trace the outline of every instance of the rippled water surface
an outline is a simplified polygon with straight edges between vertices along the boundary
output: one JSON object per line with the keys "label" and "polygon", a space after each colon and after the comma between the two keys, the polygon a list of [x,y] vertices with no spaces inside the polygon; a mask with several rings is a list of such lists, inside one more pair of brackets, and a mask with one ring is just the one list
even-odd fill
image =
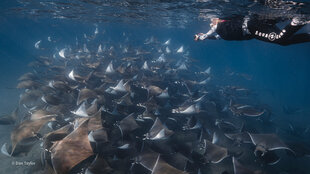
{"label": "rippled water surface", "polygon": [[16,2],[10,1],[3,3],[4,13],[15,15],[24,16],[35,19],[36,18],[45,18],[74,19],[84,21],[97,23],[104,22],[111,22],[140,23],[149,23],[155,25],[159,24],[170,27],[185,27],[195,20],[205,20],[217,15],[221,17],[233,15],[260,14],[266,17],[273,17],[290,18],[296,15],[309,18],[310,8],[309,2],[303,2],[303,5],[289,4],[272,4],[267,7],[263,4],[252,0],[236,0],[232,1],[228,0],[199,0],[195,1],[191,0],[178,1],[174,0],[169,1],[169,0],[124,1],[118,0],[113,1],[99,0],[81,0],[63,1],[59,0],[51,1],[42,1],[20,0]]}

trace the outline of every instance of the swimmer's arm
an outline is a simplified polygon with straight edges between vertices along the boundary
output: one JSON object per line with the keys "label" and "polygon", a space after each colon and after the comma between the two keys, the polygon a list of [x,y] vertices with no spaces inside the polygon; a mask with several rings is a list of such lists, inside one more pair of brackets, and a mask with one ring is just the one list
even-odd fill
{"label": "swimmer's arm", "polygon": [[195,35],[195,40],[201,40],[210,39],[217,40],[221,38],[218,34],[212,34],[214,33],[210,34],[206,33],[207,34],[202,33],[198,33],[200,34]]}
{"label": "swimmer's arm", "polygon": [[217,27],[215,26],[213,27],[206,33],[202,33],[196,34],[195,40],[199,40],[212,39],[218,39],[221,37],[217,34],[215,34],[215,31]]}
{"label": "swimmer's arm", "polygon": [[221,37],[217,34],[213,34],[215,35],[211,35],[207,37],[208,39],[217,40],[221,39]]}

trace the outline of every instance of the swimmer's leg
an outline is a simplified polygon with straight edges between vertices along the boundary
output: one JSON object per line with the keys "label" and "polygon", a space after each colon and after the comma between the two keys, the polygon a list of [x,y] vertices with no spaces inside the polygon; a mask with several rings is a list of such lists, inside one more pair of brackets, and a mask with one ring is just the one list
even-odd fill
{"label": "swimmer's leg", "polygon": [[258,25],[252,26],[253,24],[249,26],[250,31],[252,34],[254,38],[264,41],[278,44],[283,45],[288,44],[287,42],[289,39],[291,37],[299,30],[305,25],[296,25],[296,26],[289,24],[284,28],[282,29],[280,29],[274,25]]}
{"label": "swimmer's leg", "polygon": [[281,45],[285,46],[295,44],[304,43],[306,42],[310,42],[310,34],[306,33],[300,33],[302,34],[298,34],[294,35],[287,39],[282,42],[278,43]]}
{"label": "swimmer's leg", "polygon": [[[293,26],[292,24],[288,24],[281,32],[279,35],[281,35],[281,38],[279,39],[288,39],[290,37],[303,27],[305,25],[299,25]],[[281,34],[282,33],[284,34]]]}

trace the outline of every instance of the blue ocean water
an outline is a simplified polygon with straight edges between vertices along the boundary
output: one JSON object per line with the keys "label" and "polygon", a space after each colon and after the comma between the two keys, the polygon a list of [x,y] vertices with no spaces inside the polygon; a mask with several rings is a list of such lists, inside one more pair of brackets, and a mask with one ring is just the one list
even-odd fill
{"label": "blue ocean water", "polygon": [[[182,45],[184,45],[194,59],[198,60],[201,67],[211,66],[217,75],[222,75],[229,69],[236,72],[250,74],[254,78],[246,83],[259,92],[271,92],[274,96],[275,104],[291,105],[297,107],[309,109],[310,105],[309,77],[310,73],[309,65],[310,43],[297,44],[285,47],[255,40],[245,41],[237,41],[209,40],[201,42],[197,42],[193,41],[193,34],[208,31],[208,22],[201,21],[194,23],[187,28],[167,28],[164,26],[157,26],[141,24],[132,25],[128,24],[115,24],[111,23],[105,24],[97,24],[99,29],[106,32],[102,36],[103,41],[107,40],[110,42],[119,42],[123,39],[123,31],[130,34],[130,44],[142,44],[146,38],[153,36],[162,42],[170,38],[175,49]],[[3,89],[14,87],[16,83],[16,79],[22,72],[26,72],[28,63],[30,62],[43,51],[34,49],[34,44],[39,40],[47,41],[47,37],[51,36],[57,39],[57,44],[53,44],[59,49],[66,45],[74,44],[76,37],[82,38],[84,33],[93,33],[96,27],[93,23],[80,23],[76,21],[71,21],[38,19],[34,20],[10,16],[1,19],[1,78],[3,82]],[[310,30],[308,24],[304,30]],[[51,53],[56,50],[50,49]]]}
{"label": "blue ocean water", "polygon": [[[128,17],[129,12],[122,15],[110,15],[116,18],[125,18],[121,20],[109,20],[109,16],[102,16],[101,20],[92,20],[97,14],[85,15],[78,13],[72,15],[82,15],[82,19],[72,17],[56,18],[48,12],[42,14],[35,11],[31,14],[31,3],[27,1],[20,2],[1,2],[1,9],[7,10],[0,12],[0,103],[1,113],[9,113],[18,105],[19,95],[24,91],[15,89],[18,77],[32,69],[26,65],[41,55],[50,56],[67,46],[76,44],[76,38],[82,42],[84,34],[91,36],[97,27],[99,35],[90,43],[90,49],[96,50],[99,43],[119,44],[123,43],[143,48],[146,39],[152,37],[162,43],[171,38],[171,50],[175,52],[181,45],[201,69],[212,67],[213,78],[211,83],[221,85],[232,85],[248,87],[255,95],[258,103],[267,105],[271,108],[276,118],[286,120],[297,126],[308,127],[310,123],[310,42],[287,46],[282,46],[256,40],[242,41],[208,40],[196,42],[192,39],[195,33],[205,32],[209,30],[209,21],[190,17],[199,13],[188,12],[179,6],[174,6],[162,13],[172,13],[167,18],[160,16],[152,22],[152,15],[144,17],[145,11],[137,17]],[[99,1],[75,2],[83,8],[93,8],[92,4]],[[295,108],[301,111],[291,114],[285,113],[284,108]],[[140,1],[136,8],[130,9],[130,12],[138,12],[140,8],[145,8]],[[42,50],[35,49],[34,44],[41,39]],[[304,26],[303,31],[310,33],[310,24]],[[8,132],[4,132],[1,141],[9,137]],[[159,9],[148,9],[149,14]],[[47,42],[50,36],[54,42]],[[69,16],[71,14],[63,9],[65,13]],[[188,20],[182,24],[182,18]],[[30,4],[20,7],[25,2]],[[18,9],[26,6],[27,10]],[[7,9],[16,8],[13,12]],[[39,9],[35,5],[32,9]],[[229,6],[229,1],[224,4]],[[117,14],[122,12],[110,12]],[[166,25],[170,22],[174,25]],[[167,0],[166,6],[170,5]],[[197,8],[201,10],[198,3]],[[191,8],[196,8],[195,4]],[[116,10],[125,10],[121,8]],[[5,127],[11,129],[14,127]]]}

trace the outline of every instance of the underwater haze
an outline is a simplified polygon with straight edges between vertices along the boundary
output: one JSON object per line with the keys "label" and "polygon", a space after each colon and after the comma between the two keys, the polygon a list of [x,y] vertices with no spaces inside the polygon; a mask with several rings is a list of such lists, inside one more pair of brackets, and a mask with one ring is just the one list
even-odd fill
{"label": "underwater haze", "polygon": [[[208,31],[211,18],[235,15],[258,14],[271,18],[281,18],[284,23],[296,16],[310,20],[310,3],[305,1],[303,6],[287,5],[275,8],[267,7],[251,0],[186,0],[182,1],[164,0],[118,0],[114,1],[84,0],[43,0],[37,1],[21,0],[13,1],[5,0],[0,2],[0,141],[1,148],[0,161],[0,173],[135,173],[247,174],[261,173],[272,174],[310,174],[310,67],[310,42],[284,46],[256,40],[235,41],[215,40],[193,41],[194,34]],[[85,104],[89,109],[95,104],[100,116],[99,129],[86,128],[86,138],[82,132],[83,126],[96,115],[85,112]],[[47,134],[60,129],[72,124],[72,130],[62,134],[55,140],[50,141],[52,147],[47,147]],[[93,134],[104,130],[107,141],[102,144]],[[39,91],[36,101],[24,98],[26,94]],[[81,91],[86,88],[91,90],[81,103]],[[310,24],[306,24],[299,32],[310,33]],[[79,139],[66,146],[68,136]],[[236,140],[229,135],[246,134],[240,139]],[[70,158],[63,157],[74,156],[67,151],[85,155]],[[38,110],[42,114],[39,119],[33,117]],[[16,118],[8,121],[4,119],[15,114]],[[129,97],[131,103],[125,102],[124,96]],[[61,83],[61,88],[54,87],[56,82]],[[62,106],[53,112],[51,107]],[[25,125],[28,120],[36,125]],[[33,83],[23,86],[22,81]],[[40,127],[36,123],[36,119],[41,120]],[[153,116],[145,117],[147,111]],[[75,165],[67,165],[70,160]],[[30,76],[21,76],[30,72]],[[157,126],[162,128],[156,132]],[[52,96],[50,100],[46,96]],[[77,148],[83,146],[82,150]]]}

